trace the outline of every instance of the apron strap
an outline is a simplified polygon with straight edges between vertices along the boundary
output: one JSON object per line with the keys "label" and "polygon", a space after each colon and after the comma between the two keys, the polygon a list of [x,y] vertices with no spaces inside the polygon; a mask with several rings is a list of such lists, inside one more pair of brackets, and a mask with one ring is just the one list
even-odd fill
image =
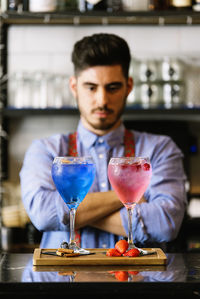
{"label": "apron strap", "polygon": [[[125,150],[124,153],[125,157],[130,157],[135,156],[135,149],[134,136],[132,132],[126,129],[125,128],[124,141]],[[74,156],[74,157],[78,156],[77,147],[77,132],[76,132],[69,134],[69,139],[68,152],[68,156]]]}
{"label": "apron strap", "polygon": [[135,155],[135,149],[134,134],[130,131],[126,129],[125,130],[124,141],[125,151],[124,153],[125,157],[134,157]]}
{"label": "apron strap", "polygon": [[77,141],[76,143],[77,137],[77,132],[76,132],[69,134],[69,139],[68,150],[68,154],[66,155],[76,157],[78,156],[77,147]]}

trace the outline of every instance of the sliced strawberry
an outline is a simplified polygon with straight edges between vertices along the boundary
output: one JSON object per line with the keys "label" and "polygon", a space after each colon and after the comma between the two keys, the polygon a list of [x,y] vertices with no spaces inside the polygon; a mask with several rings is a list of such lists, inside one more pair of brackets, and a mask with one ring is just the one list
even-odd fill
{"label": "sliced strawberry", "polygon": [[112,248],[110,249],[108,249],[106,253],[106,256],[112,256],[117,257],[121,256],[121,253],[116,250],[118,249]]}
{"label": "sliced strawberry", "polygon": [[120,281],[128,281],[128,272],[126,271],[116,271],[115,274],[115,278]]}
{"label": "sliced strawberry", "polygon": [[131,249],[123,254],[123,256],[134,257],[138,257],[140,255],[140,251],[136,248],[132,248],[134,249]]}
{"label": "sliced strawberry", "polygon": [[116,250],[122,254],[125,253],[128,248],[129,245],[127,241],[125,240],[119,240],[115,245],[115,249],[118,249]]}

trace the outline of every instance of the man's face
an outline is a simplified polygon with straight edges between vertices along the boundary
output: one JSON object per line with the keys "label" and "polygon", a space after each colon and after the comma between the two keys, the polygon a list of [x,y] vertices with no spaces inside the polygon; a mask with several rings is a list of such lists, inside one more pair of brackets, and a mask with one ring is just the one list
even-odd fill
{"label": "man's face", "polygon": [[120,65],[116,65],[112,66],[97,66],[88,68],[84,70],[76,77],[70,77],[70,86],[73,94],[77,100],[77,103],[80,111],[81,119],[85,127],[91,131],[99,135],[103,135],[119,126],[121,122],[120,118],[123,112],[127,97],[133,86],[132,78],[126,79],[123,74],[122,69]]}

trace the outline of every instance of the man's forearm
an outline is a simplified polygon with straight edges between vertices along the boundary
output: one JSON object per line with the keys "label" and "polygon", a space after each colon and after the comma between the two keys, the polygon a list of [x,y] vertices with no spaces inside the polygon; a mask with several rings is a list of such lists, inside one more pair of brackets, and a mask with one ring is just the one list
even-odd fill
{"label": "man's forearm", "polygon": [[127,236],[123,226],[122,223],[120,215],[120,211],[116,211],[109,215],[91,224],[91,226],[111,233],[125,237]]}
{"label": "man's forearm", "polygon": [[[98,220],[91,224],[91,226],[111,233],[125,237],[127,236],[123,226],[120,214],[120,211],[118,210],[105,217]],[[147,201],[145,199],[143,196],[139,202],[139,204]]]}
{"label": "man's forearm", "polygon": [[109,191],[105,192],[102,192],[88,193],[84,200],[83,201],[80,205],[77,210],[76,221],[76,228],[78,229],[87,225],[90,225],[95,222],[109,215],[123,207],[123,204],[122,204],[114,191]]}

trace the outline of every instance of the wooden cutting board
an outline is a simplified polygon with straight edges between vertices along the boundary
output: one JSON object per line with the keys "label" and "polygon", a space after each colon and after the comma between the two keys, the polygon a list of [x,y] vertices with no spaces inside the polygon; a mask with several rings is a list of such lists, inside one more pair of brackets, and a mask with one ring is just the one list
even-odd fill
{"label": "wooden cutting board", "polygon": [[62,257],[51,255],[43,254],[43,252],[49,252],[56,251],[56,249],[45,249],[35,248],[33,256],[33,266],[42,265],[69,265],[67,266],[76,265],[89,265],[87,266],[94,265],[165,265],[167,261],[167,258],[163,251],[159,248],[145,248],[145,250],[152,251],[157,251],[154,254],[137,257],[110,257],[106,256],[107,249],[88,249],[91,253],[95,253],[91,255],[85,255],[73,257]]}

